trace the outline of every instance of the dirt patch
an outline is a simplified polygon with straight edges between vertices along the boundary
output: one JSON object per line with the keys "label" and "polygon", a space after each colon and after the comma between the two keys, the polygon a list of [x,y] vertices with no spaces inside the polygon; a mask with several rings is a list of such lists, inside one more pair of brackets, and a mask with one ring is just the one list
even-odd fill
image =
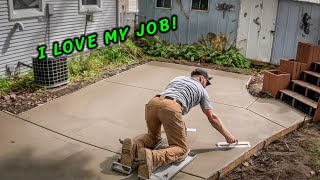
{"label": "dirt patch", "polygon": [[292,133],[272,143],[264,150],[260,151],[236,168],[222,179],[226,180],[251,179],[267,180],[272,179],[291,180],[314,179],[320,179],[320,143],[319,139],[320,135],[320,123],[307,125],[303,128]]}
{"label": "dirt patch", "polygon": [[263,80],[264,76],[263,73],[255,73],[250,79],[248,83],[247,88],[250,94],[255,97],[264,98],[273,98],[262,90],[263,84]]}
{"label": "dirt patch", "polygon": [[178,64],[192,66],[205,68],[218,70],[235,73],[249,75],[253,75],[258,73],[262,73],[265,70],[277,69],[279,67],[276,65],[274,65],[262,62],[252,61],[252,68],[244,69],[243,68],[229,67],[220,66],[215,64],[210,63],[194,62],[189,61],[185,60],[180,60],[168,59],[170,60],[165,59],[161,60],[161,59],[157,61],[173,63]]}
{"label": "dirt patch", "polygon": [[12,93],[0,96],[0,111],[7,111],[14,114],[18,114],[38,106],[44,104],[57,98],[73,92],[94,83],[106,78],[113,76],[122,72],[143,64],[149,62],[144,60],[137,63],[128,65],[121,66],[114,69],[108,70],[105,71],[102,76],[95,80],[91,82],[74,82],[70,83],[66,86],[61,87],[57,89],[50,90],[43,92],[36,90],[25,90]]}

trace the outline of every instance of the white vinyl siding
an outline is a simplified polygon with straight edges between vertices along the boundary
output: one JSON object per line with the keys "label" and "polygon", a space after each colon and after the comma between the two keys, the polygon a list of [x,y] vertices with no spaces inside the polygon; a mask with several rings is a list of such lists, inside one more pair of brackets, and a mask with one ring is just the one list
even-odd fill
{"label": "white vinyl siding", "polygon": [[[85,26],[85,13],[79,13],[79,0],[46,0],[46,2],[54,5],[55,14],[50,17],[50,21],[47,21],[48,17],[40,18],[35,18],[20,20],[24,27],[22,31],[14,27],[17,22],[9,20],[8,5],[8,1],[0,1],[0,76],[4,74],[6,65],[11,64],[16,65],[18,61],[30,64],[32,63],[31,56],[37,54],[37,46],[45,43],[51,47],[54,41],[63,41],[64,39],[78,37],[84,34]],[[102,43],[104,31],[115,28],[117,24],[116,15],[116,0],[102,0],[103,2],[102,11],[93,13],[93,18],[94,22],[88,22],[87,30],[87,34],[97,32],[99,36],[99,47],[103,47],[105,45]],[[50,36],[50,43],[48,43],[49,38]]]}
{"label": "white vinyl siding", "polygon": [[128,2],[129,6],[129,10],[127,11],[132,12],[138,12],[138,4],[137,6],[138,1],[137,3],[138,0],[129,0],[129,4]]}

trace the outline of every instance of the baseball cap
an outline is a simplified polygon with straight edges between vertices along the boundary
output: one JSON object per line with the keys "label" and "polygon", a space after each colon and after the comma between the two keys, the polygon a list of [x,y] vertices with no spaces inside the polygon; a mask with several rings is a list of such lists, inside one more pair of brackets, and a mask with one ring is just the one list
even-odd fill
{"label": "baseball cap", "polygon": [[209,76],[206,70],[202,68],[196,68],[193,72],[192,70],[191,76],[197,75],[201,75],[205,77],[207,80],[207,86],[211,85],[210,79],[211,80],[214,78],[210,77]]}

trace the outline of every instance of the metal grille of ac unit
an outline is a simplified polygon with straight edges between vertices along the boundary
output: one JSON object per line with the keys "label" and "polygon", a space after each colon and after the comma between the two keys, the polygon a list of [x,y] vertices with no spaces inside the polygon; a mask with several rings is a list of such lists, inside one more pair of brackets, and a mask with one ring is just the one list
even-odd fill
{"label": "metal grille of ac unit", "polygon": [[64,56],[56,58],[52,57],[48,57],[45,59],[39,60],[37,57],[33,57],[33,64],[34,76],[35,84],[38,86],[48,88],[53,88],[68,84],[68,74],[69,74],[68,70],[67,57]]}

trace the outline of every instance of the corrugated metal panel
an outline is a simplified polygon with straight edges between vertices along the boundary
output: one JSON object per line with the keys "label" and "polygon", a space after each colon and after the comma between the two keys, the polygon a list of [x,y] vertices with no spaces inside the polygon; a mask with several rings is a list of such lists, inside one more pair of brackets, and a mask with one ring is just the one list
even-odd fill
{"label": "corrugated metal panel", "polygon": [[[55,5],[55,15],[51,16],[49,25],[46,17],[44,17],[44,21],[40,21],[36,18],[22,20],[18,20],[24,24],[25,29],[24,31],[14,30],[14,25],[17,21],[10,22],[8,14],[8,1],[0,1],[0,75],[4,74],[6,64],[15,64],[19,61],[27,63],[31,63],[31,56],[37,53],[36,48],[38,45],[48,42],[47,35],[48,37],[47,27],[50,27],[50,43],[46,43],[51,46],[53,41],[61,41],[67,38],[73,38],[81,35],[84,33],[85,23],[85,15],[79,13],[79,0],[47,0],[46,2]],[[99,47],[103,46],[102,39],[104,30],[116,28],[116,0],[103,0],[103,11],[94,13],[94,22],[88,22],[87,34],[94,32],[98,33],[100,37]]]}
{"label": "corrugated metal panel", "polygon": [[249,58],[259,60],[266,62],[270,62],[272,51],[272,47],[273,43],[275,26],[277,11],[278,0],[256,0],[254,1],[250,0],[241,0],[241,5],[238,34],[237,41],[237,46],[246,57]]}
{"label": "corrugated metal panel", "polygon": [[[297,50],[298,42],[302,42],[309,43],[318,44],[320,40],[320,5],[318,5],[302,2],[298,2],[287,0],[279,0],[279,7],[277,19],[277,25],[272,58],[272,63],[278,64],[281,58],[290,59],[295,59]],[[305,13],[311,16],[309,23],[311,24],[310,28],[310,33],[306,34],[301,26],[303,21],[302,20]]]}
{"label": "corrugated metal panel", "polygon": [[[238,20],[239,13],[240,9],[240,0],[209,0],[209,11],[197,11],[191,10],[191,0],[181,0],[182,6],[186,14],[184,14],[176,0],[172,1],[172,9],[155,8],[155,0],[139,0],[139,16],[146,16],[147,20],[154,19],[156,20],[162,17],[168,17],[174,14],[178,15],[178,30],[174,32],[170,32],[165,34],[159,34],[160,37],[173,43],[193,43],[199,40],[200,37],[209,33],[210,32],[217,34],[223,33],[227,34],[231,34],[230,40],[235,41],[237,36]],[[217,3],[225,3],[234,5],[236,7],[231,11],[225,11],[225,15],[223,18],[223,12],[216,9]],[[144,18],[140,18],[140,22],[144,20]]]}

